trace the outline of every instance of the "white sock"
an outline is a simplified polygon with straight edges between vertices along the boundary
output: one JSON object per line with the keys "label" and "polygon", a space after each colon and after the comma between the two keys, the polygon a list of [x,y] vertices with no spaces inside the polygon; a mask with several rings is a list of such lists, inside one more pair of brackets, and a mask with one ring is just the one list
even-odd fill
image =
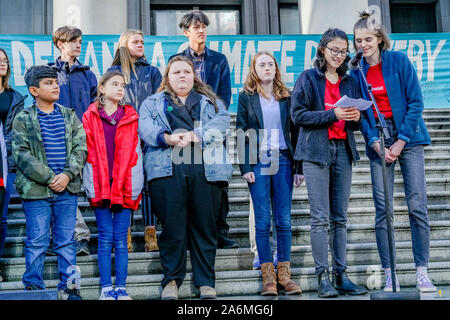
{"label": "white sock", "polygon": [[116,287],[115,290],[117,291],[121,290],[121,289],[126,291],[126,288],[124,287]]}
{"label": "white sock", "polygon": [[101,290],[101,294],[105,294],[103,293],[113,290],[112,286],[108,286],[110,287],[103,287]]}
{"label": "white sock", "polygon": [[421,267],[416,267],[416,275],[422,274],[427,275],[427,267],[423,267],[423,266]]}

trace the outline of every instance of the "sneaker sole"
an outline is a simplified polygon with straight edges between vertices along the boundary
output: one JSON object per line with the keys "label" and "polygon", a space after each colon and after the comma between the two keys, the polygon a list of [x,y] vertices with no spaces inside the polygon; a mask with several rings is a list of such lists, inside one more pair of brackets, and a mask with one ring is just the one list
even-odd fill
{"label": "sneaker sole", "polygon": [[417,288],[420,292],[425,293],[436,292],[437,290],[437,288]]}
{"label": "sneaker sole", "polygon": [[278,292],[274,291],[268,291],[261,293],[261,296],[278,296]]}

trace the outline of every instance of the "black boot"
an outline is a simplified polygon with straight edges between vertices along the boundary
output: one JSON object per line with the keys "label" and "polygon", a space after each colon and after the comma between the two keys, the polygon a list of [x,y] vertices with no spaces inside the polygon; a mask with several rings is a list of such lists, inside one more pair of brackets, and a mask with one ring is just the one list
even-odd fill
{"label": "black boot", "polygon": [[338,293],[332,285],[329,278],[329,274],[328,270],[324,270],[318,277],[319,288],[318,291],[318,296],[322,298],[333,298],[338,296]]}
{"label": "black boot", "polygon": [[218,244],[218,248],[222,249],[226,249],[239,248],[239,244],[235,241],[229,238],[227,234],[224,235],[222,234],[219,235]]}
{"label": "black boot", "polygon": [[368,293],[368,290],[363,287],[357,285],[352,282],[348,277],[344,271],[340,272],[333,272],[333,284],[338,292],[342,295],[348,294],[349,295],[362,295]]}

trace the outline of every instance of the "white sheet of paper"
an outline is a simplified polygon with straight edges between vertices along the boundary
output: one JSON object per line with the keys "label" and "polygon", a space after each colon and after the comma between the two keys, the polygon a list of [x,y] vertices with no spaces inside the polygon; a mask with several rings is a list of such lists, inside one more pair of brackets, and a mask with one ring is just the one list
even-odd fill
{"label": "white sheet of paper", "polygon": [[344,95],[341,99],[334,104],[335,107],[345,108],[356,107],[358,110],[363,111],[371,107],[372,103],[372,102],[361,98],[357,99],[349,98],[348,96]]}

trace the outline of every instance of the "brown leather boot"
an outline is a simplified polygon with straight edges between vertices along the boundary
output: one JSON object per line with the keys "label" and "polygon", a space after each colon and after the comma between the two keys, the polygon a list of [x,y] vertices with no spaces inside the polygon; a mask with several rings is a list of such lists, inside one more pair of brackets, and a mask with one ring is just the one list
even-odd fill
{"label": "brown leather boot", "polygon": [[128,228],[127,240],[127,244],[128,252],[131,253],[133,252],[132,240],[131,233],[131,228]]}
{"label": "brown leather boot", "polygon": [[145,227],[145,252],[150,252],[159,251],[159,248],[157,242],[156,234],[156,230],[155,226],[149,226]]}
{"label": "brown leather boot", "polygon": [[288,262],[278,262],[277,266],[277,270],[278,282],[284,289],[286,295],[292,295],[301,294],[302,292],[301,288],[297,285],[295,283],[293,280],[291,280],[290,262],[286,261]]}
{"label": "brown leather boot", "polygon": [[269,263],[265,263],[261,264],[261,270],[262,276],[263,286],[261,294],[263,296],[269,295],[274,296],[278,295],[276,283],[276,276],[273,264],[272,262],[267,262]]}

